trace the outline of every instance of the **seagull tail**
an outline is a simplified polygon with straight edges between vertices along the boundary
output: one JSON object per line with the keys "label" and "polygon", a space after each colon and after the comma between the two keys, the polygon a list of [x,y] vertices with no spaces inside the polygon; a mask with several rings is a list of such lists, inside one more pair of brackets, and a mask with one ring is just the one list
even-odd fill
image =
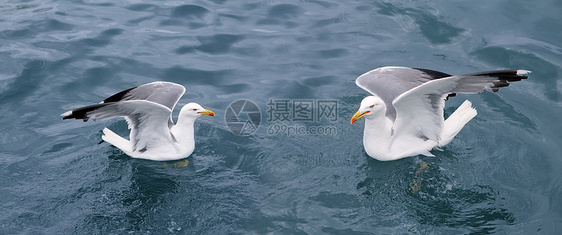
{"label": "seagull tail", "polygon": [[122,150],[124,152],[129,155],[133,154],[132,153],[131,148],[132,150],[131,142],[120,136],[115,133],[109,129],[104,127],[103,132],[102,139],[107,142]]}
{"label": "seagull tail", "polygon": [[439,148],[449,143],[460,131],[467,123],[477,115],[477,111],[472,107],[472,103],[466,99],[445,121],[441,136],[441,140],[439,143]]}

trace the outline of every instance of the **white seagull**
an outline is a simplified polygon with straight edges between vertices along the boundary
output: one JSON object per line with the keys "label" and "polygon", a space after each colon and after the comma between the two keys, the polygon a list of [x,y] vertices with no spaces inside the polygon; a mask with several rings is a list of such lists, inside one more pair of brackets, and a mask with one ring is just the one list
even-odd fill
{"label": "white seagull", "polygon": [[524,75],[531,72],[526,70],[504,70],[480,72],[454,76],[433,70],[403,67],[388,67],[376,68],[356,78],[356,84],[373,95],[363,99],[359,109],[351,119],[351,124],[364,116],[365,124],[363,142],[366,153],[373,158],[382,161],[389,161],[417,155],[433,156],[429,151],[434,148],[443,146],[449,143],[470,120],[477,115],[477,111],[472,107],[471,101],[466,100],[445,120],[443,114],[446,99],[458,93],[467,94],[474,94],[490,89],[495,92],[501,87],[509,86],[509,82],[519,81],[528,77]]}
{"label": "white seagull", "polygon": [[81,119],[85,122],[91,119],[98,120],[116,117],[125,117],[130,130],[129,140],[122,137],[107,128],[103,129],[102,139],[120,149],[128,155],[134,158],[163,161],[182,159],[191,155],[195,147],[194,134],[194,121],[202,115],[214,116],[213,112],[205,109],[196,103],[189,103],[182,107],[176,123],[172,121],[172,111],[180,98],[185,92],[185,87],[175,83],[158,81],[146,84],[122,91],[106,99],[100,103],[71,110],[62,114],[63,119]]}

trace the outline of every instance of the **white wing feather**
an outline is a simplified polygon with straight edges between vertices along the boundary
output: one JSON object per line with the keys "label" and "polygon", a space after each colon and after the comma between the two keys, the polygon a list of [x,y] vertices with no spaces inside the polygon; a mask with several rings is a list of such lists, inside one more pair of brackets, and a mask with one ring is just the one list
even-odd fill
{"label": "white wing feather", "polygon": [[471,94],[481,92],[494,86],[494,83],[499,81],[497,77],[477,76],[469,76],[459,75],[438,79],[427,82],[404,93],[397,97],[392,103],[397,112],[396,119],[393,126],[393,135],[391,138],[391,143],[403,143],[398,139],[415,137],[423,141],[432,140],[439,143],[444,121],[443,112],[446,96],[451,93],[460,93]]}

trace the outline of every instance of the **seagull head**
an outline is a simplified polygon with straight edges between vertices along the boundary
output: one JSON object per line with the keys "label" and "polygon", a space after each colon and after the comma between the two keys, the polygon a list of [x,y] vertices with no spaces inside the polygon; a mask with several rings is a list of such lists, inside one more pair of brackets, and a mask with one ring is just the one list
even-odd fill
{"label": "seagull head", "polygon": [[352,124],[359,119],[363,117],[367,118],[376,114],[383,114],[386,112],[386,108],[383,100],[380,98],[376,96],[368,96],[363,99],[360,106],[359,110],[354,114],[350,121],[351,123]]}
{"label": "seagull head", "polygon": [[215,116],[214,112],[209,110],[204,109],[202,106],[196,103],[189,103],[182,107],[182,108],[180,112],[180,116],[185,117],[193,118],[197,118],[202,115]]}

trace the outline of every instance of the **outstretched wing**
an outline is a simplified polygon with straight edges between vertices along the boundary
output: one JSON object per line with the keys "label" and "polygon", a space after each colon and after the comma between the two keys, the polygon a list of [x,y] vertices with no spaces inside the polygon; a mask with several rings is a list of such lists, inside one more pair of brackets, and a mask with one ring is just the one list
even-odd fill
{"label": "outstretched wing", "polygon": [[181,97],[185,92],[185,88],[181,85],[175,83],[158,81],[142,85],[125,90],[118,93],[102,101],[102,103],[106,103],[123,101],[130,100],[144,100],[154,102],[163,105],[167,107],[172,111]]}
{"label": "outstretched wing", "polygon": [[153,82],[122,91],[106,99],[100,103],[71,110],[62,114],[63,119],[81,119],[85,121],[92,119],[97,120],[115,117],[124,117],[127,121],[131,130],[130,139],[134,151],[144,152],[153,145],[158,145],[163,142],[168,143],[174,141],[170,131],[170,125],[172,125],[171,116],[173,109],[186,89],[181,85],[169,82]]}
{"label": "outstretched wing", "polygon": [[138,151],[143,152],[152,147],[151,145],[157,146],[160,142],[170,143],[173,139],[167,122],[172,112],[169,108],[161,104],[155,102],[144,100],[124,100],[117,102],[112,102],[104,103],[88,106],[73,110],[63,114],[63,119],[75,118],[87,120],[91,118],[95,120],[116,117],[124,117],[127,121],[131,130],[130,137],[133,152]]}
{"label": "outstretched wing", "polygon": [[438,142],[444,121],[443,112],[445,97],[451,93],[460,93],[469,94],[478,93],[490,89],[496,92],[501,87],[509,86],[509,82],[519,81],[528,77],[523,75],[531,71],[519,70],[502,70],[498,71],[482,72],[443,78],[430,81],[411,89],[395,98],[392,105],[396,111],[396,119],[393,128],[393,136],[391,141],[404,137],[413,137],[425,140],[430,139]]}
{"label": "outstretched wing", "polygon": [[[168,123],[169,126],[173,125],[171,117],[171,112],[181,97],[185,92],[185,87],[175,83],[158,81],[131,88],[120,92],[106,99],[98,104],[83,107],[69,111],[63,114],[63,119],[83,119],[86,123],[92,116],[95,119],[102,119],[120,116],[116,113],[108,113],[92,112],[99,108],[104,107],[108,104],[134,100],[142,100],[151,102],[162,105],[170,110],[170,113]],[[113,114],[117,115],[109,116]]]}
{"label": "outstretched wing", "polygon": [[381,67],[370,71],[360,76],[356,80],[356,84],[361,88],[379,97],[384,101],[387,108],[386,116],[392,120],[396,119],[396,112],[392,105],[392,103],[395,98],[411,89],[429,81],[446,77],[450,77],[451,75],[433,70],[413,68],[387,66],[389,67]]}

